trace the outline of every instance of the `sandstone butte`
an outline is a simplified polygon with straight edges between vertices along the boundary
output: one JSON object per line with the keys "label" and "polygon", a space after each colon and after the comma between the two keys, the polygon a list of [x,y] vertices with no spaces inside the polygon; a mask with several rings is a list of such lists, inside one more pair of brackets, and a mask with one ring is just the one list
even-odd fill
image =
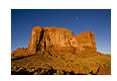
{"label": "sandstone butte", "polygon": [[[50,69],[52,69],[62,71],[69,72],[73,74],[97,74],[102,75],[100,74],[109,75],[111,74],[111,55],[102,54],[102,53],[96,51],[96,44],[94,32],[90,31],[84,32],[76,36],[73,33],[73,32],[65,28],[51,27],[43,27],[37,26],[32,29],[32,35],[31,35],[29,44],[27,48],[18,48],[14,51],[12,52],[11,57],[12,61],[11,62],[12,68],[12,72],[18,73],[15,71],[17,70],[13,68],[16,67],[33,67],[38,68],[36,67],[43,69],[51,67]],[[42,74],[40,73],[36,72],[38,73],[36,74]],[[47,73],[48,72],[44,73],[47,74]]]}

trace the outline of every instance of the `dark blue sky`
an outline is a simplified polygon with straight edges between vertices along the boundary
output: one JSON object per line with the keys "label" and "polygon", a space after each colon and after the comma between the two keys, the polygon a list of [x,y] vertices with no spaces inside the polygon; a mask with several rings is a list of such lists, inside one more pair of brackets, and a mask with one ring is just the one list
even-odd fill
{"label": "dark blue sky", "polygon": [[35,26],[49,27],[49,26],[64,27],[70,30],[74,33],[74,35],[80,34],[82,32],[89,31],[93,31],[95,32],[95,36],[96,42],[97,51],[99,51],[103,53],[111,53],[111,10],[109,9],[12,9],[11,12],[11,51],[16,50],[14,49],[24,47],[25,49],[28,45],[30,39],[32,28]]}

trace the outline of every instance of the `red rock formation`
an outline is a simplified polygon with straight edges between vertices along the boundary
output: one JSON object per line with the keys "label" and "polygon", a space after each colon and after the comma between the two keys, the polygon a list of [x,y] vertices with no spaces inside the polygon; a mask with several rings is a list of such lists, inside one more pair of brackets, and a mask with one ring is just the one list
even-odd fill
{"label": "red rock formation", "polygon": [[42,40],[43,32],[42,27],[34,27],[32,30],[32,34],[30,38],[30,42],[28,46],[28,50],[31,52],[37,53],[36,52],[37,48],[38,50],[37,46],[38,48],[41,40]]}
{"label": "red rock formation", "polygon": [[81,47],[88,47],[96,49],[96,45],[94,32],[90,31],[86,32],[84,32],[76,36],[78,42]]}
{"label": "red rock formation", "polygon": [[[49,69],[62,70],[76,74],[111,74],[111,56],[109,55],[105,55],[98,52],[96,52],[96,45],[94,32],[88,31],[89,32],[84,32],[76,36],[74,36],[73,32],[69,30],[64,28],[50,27],[43,27],[37,26],[39,27],[34,27],[32,30],[32,34],[30,38],[30,42],[29,43],[28,48],[18,48],[14,51],[12,52],[11,56],[12,62],[12,66],[14,69],[11,70],[18,72],[17,71],[17,70],[14,66],[24,65],[24,67],[28,65],[29,66],[33,67],[36,66],[36,68],[42,68]],[[24,59],[20,59],[24,57],[28,57]],[[46,67],[44,66],[45,64],[46,66]],[[43,67],[40,67],[41,66]]]}
{"label": "red rock formation", "polygon": [[84,32],[80,34],[75,37],[72,31],[69,30],[64,28],[50,27],[43,27],[37,26],[32,29],[32,35],[31,35],[29,44],[27,49],[25,49],[21,48],[16,50],[17,51],[12,52],[12,58],[22,57],[23,56],[27,56],[29,55],[38,53],[39,54],[46,54],[44,55],[48,54],[52,56],[55,56],[59,54],[67,54],[65,53],[77,54],[82,51],[86,49],[86,47],[95,48],[96,48],[96,46],[94,32],[88,31],[90,32]]}
{"label": "red rock formation", "polygon": [[27,49],[28,48],[17,48],[16,50],[12,52],[11,57],[13,59],[25,56]]}
{"label": "red rock formation", "polygon": [[44,27],[46,28],[38,27],[34,27],[32,30],[32,34],[30,40],[29,47],[28,45],[28,50],[30,50],[32,52],[39,52],[40,50],[41,54],[44,52],[48,52],[53,53],[57,52],[55,53],[60,52],[58,53],[63,52],[70,52],[75,53],[75,50],[78,49],[79,45],[78,47],[78,43],[72,31],[68,30],[64,28],[50,27]]}
{"label": "red rock formation", "polygon": [[35,55],[35,53],[29,52],[30,51],[26,48],[17,48],[16,50],[11,53],[11,59],[16,59],[25,57],[33,55]]}

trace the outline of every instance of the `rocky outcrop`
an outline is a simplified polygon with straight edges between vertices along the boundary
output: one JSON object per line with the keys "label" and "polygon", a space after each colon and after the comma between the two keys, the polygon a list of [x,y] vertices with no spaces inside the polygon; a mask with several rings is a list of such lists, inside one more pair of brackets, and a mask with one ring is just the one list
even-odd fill
{"label": "rocky outcrop", "polygon": [[46,28],[38,27],[34,27],[32,30],[32,34],[30,38],[30,42],[28,47],[28,51],[29,49],[30,51],[35,53],[36,52],[40,52],[42,55],[44,52],[48,52],[53,54],[54,52],[54,55],[56,51],[56,53],[60,53],[67,52],[76,53],[76,50],[79,50],[79,48],[77,40],[72,31],[69,30],[64,28],[50,27],[44,27]]}
{"label": "rocky outcrop", "polygon": [[23,56],[27,56],[32,54],[32,55],[37,53],[38,54],[44,54],[44,55],[48,54],[52,56],[56,56],[60,54],[64,54],[65,55],[66,53],[77,54],[82,51],[86,50],[87,48],[96,49],[96,45],[95,40],[94,32],[88,31],[89,32],[84,32],[76,36],[74,36],[73,32],[69,30],[64,28],[50,27],[43,27],[37,26],[32,29],[32,34],[30,38],[30,42],[29,43],[28,48],[24,49],[25,48],[19,48],[13,52],[12,53],[12,58],[23,57]]}
{"label": "rocky outcrop", "polygon": [[56,51],[56,53],[71,52],[72,54],[75,53],[79,52],[86,49],[83,47],[87,47],[96,48],[95,39],[94,32],[85,32],[79,35],[78,35],[75,37],[72,31],[69,30],[64,28],[50,27],[44,27],[46,28],[38,27],[34,27],[32,30],[32,34],[30,38],[30,42],[28,48],[28,50],[35,53],[40,51],[41,55],[42,54],[46,51],[51,53],[55,53]]}
{"label": "rocky outcrop", "polygon": [[80,34],[79,33],[76,37],[78,42],[81,47],[88,47],[92,48],[96,50],[96,45],[94,32],[90,31],[86,32],[84,32]]}
{"label": "rocky outcrop", "polygon": [[35,53],[29,52],[30,51],[26,48],[17,48],[16,50],[12,52],[11,57],[12,60],[17,59],[18,59],[26,57],[33,55],[35,55]]}
{"label": "rocky outcrop", "polygon": [[26,54],[27,48],[17,48],[16,50],[12,52],[11,57],[13,59],[22,57]]}

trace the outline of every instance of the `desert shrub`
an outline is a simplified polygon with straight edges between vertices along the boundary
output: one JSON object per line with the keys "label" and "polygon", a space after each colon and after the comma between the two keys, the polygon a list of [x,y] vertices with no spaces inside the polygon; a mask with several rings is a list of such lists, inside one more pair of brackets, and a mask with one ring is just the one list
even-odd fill
{"label": "desert shrub", "polygon": [[38,72],[34,72],[34,75],[38,75],[39,73]]}
{"label": "desert shrub", "polygon": [[61,70],[56,70],[56,75],[63,75],[65,73]]}
{"label": "desert shrub", "polygon": [[67,71],[66,75],[70,75],[69,71],[68,73]]}
{"label": "desert shrub", "polygon": [[61,76],[62,75],[65,73],[63,71],[59,71]]}
{"label": "desert shrub", "polygon": [[57,75],[57,73],[53,73],[53,75]]}
{"label": "desert shrub", "polygon": [[34,67],[33,69],[30,69],[29,72],[34,72],[35,71]]}
{"label": "desert shrub", "polygon": [[40,74],[44,74],[45,72],[45,70],[43,68],[40,72]]}

